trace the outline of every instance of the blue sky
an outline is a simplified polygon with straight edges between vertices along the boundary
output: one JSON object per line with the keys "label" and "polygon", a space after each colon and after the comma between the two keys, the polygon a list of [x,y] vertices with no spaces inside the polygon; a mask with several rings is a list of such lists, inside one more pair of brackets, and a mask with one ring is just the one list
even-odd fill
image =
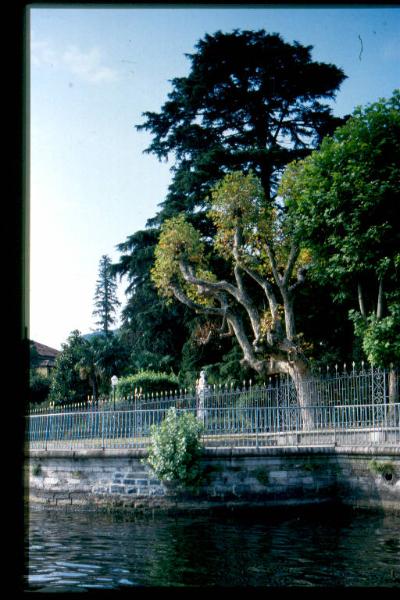
{"label": "blue sky", "polygon": [[[119,256],[115,246],[143,227],[165,197],[170,178],[170,164],[158,162],[156,158],[142,152],[151,143],[148,134],[134,129],[144,111],[159,111],[167,96],[172,78],[189,74],[189,62],[184,53],[193,53],[196,42],[207,33],[240,29],[263,29],[281,34],[285,41],[313,45],[313,60],[332,63],[344,70],[348,78],[342,85],[333,106],[336,115],[350,114],[355,107],[389,96],[400,86],[400,13],[398,8],[243,8],[225,7],[205,8],[81,7],[34,7],[30,10],[29,91],[27,111],[30,122],[30,243],[30,309],[29,338],[59,349],[72,330],[77,329],[84,333],[94,330],[93,299],[100,257],[106,253],[114,262]],[[123,304],[126,282],[122,281],[119,292]]]}

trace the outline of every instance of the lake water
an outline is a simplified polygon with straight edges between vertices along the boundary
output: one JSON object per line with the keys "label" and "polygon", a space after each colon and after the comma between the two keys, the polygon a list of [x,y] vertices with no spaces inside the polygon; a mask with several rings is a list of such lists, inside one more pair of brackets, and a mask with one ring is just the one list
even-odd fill
{"label": "lake water", "polygon": [[300,586],[358,586],[400,587],[400,516],[376,514],[329,507],[304,511],[293,510],[189,516],[128,518],[122,516],[60,511],[31,511],[27,539],[28,560],[26,578],[26,590],[50,592],[88,591],[98,589],[125,589],[140,586],[235,586],[270,586],[277,587]]}

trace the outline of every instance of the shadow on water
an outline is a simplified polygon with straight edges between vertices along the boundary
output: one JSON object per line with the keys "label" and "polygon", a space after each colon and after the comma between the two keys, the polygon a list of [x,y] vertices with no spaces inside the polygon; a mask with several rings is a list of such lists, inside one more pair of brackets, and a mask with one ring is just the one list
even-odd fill
{"label": "shadow on water", "polygon": [[126,589],[138,586],[165,587],[217,586],[230,587],[400,587],[400,517],[353,510],[335,505],[317,509],[306,510],[293,509],[209,514],[194,516],[161,516],[133,518],[128,516],[56,511],[31,511],[29,519],[27,590],[50,591],[78,591]]}

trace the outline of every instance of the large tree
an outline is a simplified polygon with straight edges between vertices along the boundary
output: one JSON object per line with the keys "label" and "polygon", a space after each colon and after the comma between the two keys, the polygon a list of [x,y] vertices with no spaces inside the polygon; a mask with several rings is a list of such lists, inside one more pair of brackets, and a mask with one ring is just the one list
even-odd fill
{"label": "large tree", "polygon": [[[232,276],[223,280],[212,268],[209,241],[185,219],[184,213],[165,221],[155,254],[155,264],[152,271],[153,280],[162,295],[175,298],[197,312],[221,318],[220,334],[233,333],[239,343],[246,363],[259,373],[275,371],[290,374],[295,384],[300,405],[307,408],[312,400],[305,381],[310,372],[306,349],[309,341],[298,332],[295,305],[295,300],[310,271],[319,279],[335,285],[338,298],[358,297],[361,318],[365,319],[364,346],[381,337],[387,350],[392,326],[392,356],[397,357],[399,334],[399,303],[400,229],[397,211],[400,178],[399,161],[400,120],[399,103],[400,95],[396,92],[389,101],[381,101],[364,109],[357,109],[351,119],[307,158],[288,166],[275,200],[266,202],[261,180],[253,174],[230,173],[213,188],[209,200],[209,215],[216,229],[211,249],[229,261]],[[373,313],[374,322],[368,320],[366,301],[376,293],[377,298]],[[307,409],[304,414],[307,424],[312,422],[311,414]],[[389,314],[384,323],[384,294]],[[375,339],[371,329],[375,324]]]}
{"label": "large tree", "polygon": [[187,55],[191,63],[189,76],[172,79],[172,89],[160,113],[144,112],[145,120],[137,129],[149,131],[154,139],[146,151],[155,154],[160,160],[174,158],[173,172],[174,176],[169,195],[163,205],[166,218],[183,210],[191,212],[197,207],[204,207],[205,192],[228,171],[239,170],[246,172],[251,169],[259,176],[267,201],[275,195],[277,182],[284,166],[290,161],[308,154],[310,148],[318,146],[323,137],[337,127],[341,120],[333,117],[331,109],[325,101],[333,99],[345,77],[342,70],[333,65],[313,61],[311,56],[312,46],[304,46],[297,42],[289,45],[278,33],[269,34],[264,31],[234,31],[230,33],[217,32],[213,35],[207,35],[196,44],[196,53]]}
{"label": "large tree", "polygon": [[[145,121],[136,128],[150,132],[153,139],[146,152],[155,154],[160,160],[172,159],[172,182],[158,214],[148,222],[148,232],[139,232],[119,248],[124,255],[115,267],[119,274],[128,276],[131,283],[131,301],[135,315],[142,313],[143,323],[151,327],[151,320],[147,319],[148,303],[140,307],[140,288],[146,286],[144,297],[150,297],[149,267],[143,267],[143,257],[147,260],[157,242],[160,225],[169,218],[185,211],[189,221],[210,237],[215,233],[215,227],[207,214],[207,193],[228,171],[239,170],[247,174],[251,169],[260,179],[266,204],[273,201],[281,172],[286,164],[296,158],[303,157],[319,144],[325,134],[332,131],[342,121],[334,117],[327,101],[332,100],[345,77],[342,71],[333,65],[313,61],[311,55],[312,47],[286,43],[279,34],[269,34],[264,31],[235,31],[231,33],[217,32],[213,35],[207,35],[196,44],[196,53],[189,55],[190,69],[188,76],[173,79],[171,91],[160,112],[144,112]],[[217,258],[219,273],[228,272],[222,260]]]}
{"label": "large tree", "polygon": [[116,308],[120,305],[117,295],[117,285],[115,280],[115,276],[111,269],[112,261],[107,255],[103,255],[100,260],[94,300],[94,304],[95,308],[92,315],[98,318],[96,324],[100,326],[101,330],[107,335],[110,331],[110,327],[115,321]]}
{"label": "large tree", "polygon": [[400,332],[400,221],[398,212],[400,203],[400,91],[396,90],[392,97],[356,109],[351,119],[323,141],[320,149],[307,158],[288,167],[282,181],[282,192],[295,212],[300,234],[310,250],[313,261],[312,276],[329,284],[334,289],[336,301],[350,299],[353,305],[352,318],[356,325],[356,332],[361,336],[367,357],[375,364],[388,366],[390,362],[400,363],[399,337]]}
{"label": "large tree", "polygon": [[[308,253],[304,250],[290,211],[284,210],[281,202],[266,202],[262,184],[259,178],[252,173],[235,172],[226,175],[214,188],[211,195],[209,213],[217,232],[213,240],[212,250],[230,262],[231,274],[228,279],[220,279],[212,268],[210,250],[199,232],[184,218],[184,213],[165,221],[155,253],[156,260],[152,272],[152,277],[160,293],[167,297],[173,297],[198,313],[220,319],[219,335],[235,335],[241,349],[244,362],[259,374],[286,373],[293,379],[301,406],[307,408],[312,400],[306,390],[306,379],[309,369],[302,336],[298,335],[294,307],[296,292],[303,283],[309,259]],[[304,416],[306,422],[311,423],[311,413],[306,409]]]}

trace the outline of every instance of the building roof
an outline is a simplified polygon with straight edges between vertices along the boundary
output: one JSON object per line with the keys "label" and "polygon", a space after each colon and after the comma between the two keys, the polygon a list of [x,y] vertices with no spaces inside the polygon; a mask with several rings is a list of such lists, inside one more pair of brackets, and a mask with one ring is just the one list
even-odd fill
{"label": "building roof", "polygon": [[34,347],[41,358],[56,358],[60,351],[45,345],[41,343],[36,342],[32,340],[31,342]]}

